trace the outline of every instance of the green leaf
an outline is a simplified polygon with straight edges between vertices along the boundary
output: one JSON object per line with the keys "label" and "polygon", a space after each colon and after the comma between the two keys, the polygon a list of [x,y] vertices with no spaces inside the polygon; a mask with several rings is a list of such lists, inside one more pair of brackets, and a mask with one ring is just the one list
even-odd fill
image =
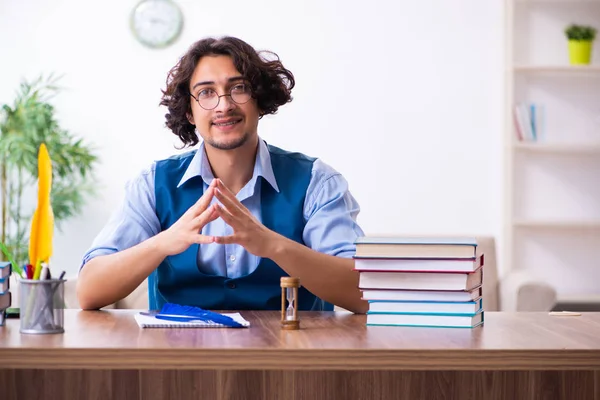
{"label": "green leaf", "polygon": [[569,40],[587,41],[591,41],[595,40],[596,32],[597,34],[597,29],[591,26],[579,25],[575,24],[571,24],[565,28],[565,34]]}
{"label": "green leaf", "polygon": [[7,247],[1,242],[0,243],[0,250],[11,264],[12,266],[12,270],[22,278],[26,278],[25,277],[21,268],[15,261],[15,260],[10,253]]}
{"label": "green leaf", "polygon": [[53,73],[47,77],[41,76],[30,82],[21,82],[12,103],[0,105],[0,165],[6,169],[6,178],[0,177],[0,186],[8,191],[4,196],[0,195],[1,206],[9,211],[0,228],[7,248],[17,261],[26,261],[28,257],[28,236],[30,220],[34,210],[37,190],[37,164],[38,150],[41,143],[46,143],[52,162],[53,184],[51,192],[51,200],[57,227],[61,226],[64,221],[79,214],[88,195],[93,194],[93,171],[98,159],[93,148],[86,144],[83,139],[62,128],[57,120],[55,108],[49,101],[62,90],[57,83],[59,78]]}

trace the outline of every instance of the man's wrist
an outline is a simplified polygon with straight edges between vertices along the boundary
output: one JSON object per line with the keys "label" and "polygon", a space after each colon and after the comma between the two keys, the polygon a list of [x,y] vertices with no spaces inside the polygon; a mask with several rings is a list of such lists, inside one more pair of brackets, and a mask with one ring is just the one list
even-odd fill
{"label": "man's wrist", "polygon": [[163,244],[163,237],[164,231],[153,236],[146,241],[149,250],[159,258],[163,259],[167,257],[169,254],[167,250]]}
{"label": "man's wrist", "polygon": [[287,238],[273,231],[273,237],[270,241],[270,244],[268,254],[266,258],[268,258],[276,262],[280,257],[284,255],[289,247],[290,243],[295,243]]}

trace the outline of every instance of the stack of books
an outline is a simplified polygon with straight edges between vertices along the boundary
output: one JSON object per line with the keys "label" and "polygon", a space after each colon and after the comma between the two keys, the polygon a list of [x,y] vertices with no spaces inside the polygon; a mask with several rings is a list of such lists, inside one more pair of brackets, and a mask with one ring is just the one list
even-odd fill
{"label": "stack of books", "polygon": [[11,294],[9,290],[9,281],[12,270],[12,265],[7,262],[0,262],[0,326],[4,325],[5,314],[5,310],[10,307],[11,303]]}
{"label": "stack of books", "polygon": [[359,273],[359,287],[363,298],[369,302],[369,310],[367,314],[367,325],[421,326],[438,327],[456,327],[471,328],[483,324],[484,317],[482,299],[482,290],[484,255],[479,252],[476,240],[472,238],[425,238],[391,237],[367,237],[359,237],[356,242],[355,268]]}

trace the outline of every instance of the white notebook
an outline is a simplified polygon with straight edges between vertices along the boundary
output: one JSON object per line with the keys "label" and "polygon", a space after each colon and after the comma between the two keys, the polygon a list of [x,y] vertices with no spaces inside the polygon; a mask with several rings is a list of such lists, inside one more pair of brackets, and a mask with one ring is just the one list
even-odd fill
{"label": "white notebook", "polygon": [[[204,321],[182,322],[153,318],[155,317],[139,314],[135,314],[135,319],[138,325],[142,328],[188,328],[225,327],[225,325],[214,323],[210,321],[206,322]],[[251,324],[242,317],[240,313],[224,313],[221,315],[229,316],[237,322],[247,327]]]}

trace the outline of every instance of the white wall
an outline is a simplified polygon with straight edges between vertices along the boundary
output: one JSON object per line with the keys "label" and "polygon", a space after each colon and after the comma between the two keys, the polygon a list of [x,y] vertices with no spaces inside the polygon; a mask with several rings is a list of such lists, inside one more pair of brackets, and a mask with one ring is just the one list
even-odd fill
{"label": "white wall", "polygon": [[62,84],[68,88],[55,99],[62,125],[97,146],[101,159],[97,172],[100,195],[87,203],[84,216],[68,222],[56,237],[53,263],[74,274],[86,249],[120,201],[124,183],[152,160],[174,154],[175,137],[164,126],[164,109],[157,107],[167,72],[192,42],[205,36],[228,34],[239,36],[257,48],[274,50],[298,79],[293,102],[281,108],[278,115],[264,118],[258,129],[263,138],[281,147],[320,157],[343,173],[362,208],[359,221],[367,233],[422,233],[489,234],[501,239],[503,78],[503,22],[502,1],[457,0],[397,1],[239,1],[218,2],[178,0],[186,18],[182,37],[166,50],[149,50],[136,41],[129,30],[128,17],[136,1],[21,0],[0,2],[0,103],[11,101],[20,80],[51,72],[63,74]]}
{"label": "white wall", "polygon": [[[559,302],[572,298],[595,298],[599,292],[600,270],[600,230],[584,227],[600,219],[600,157],[593,153],[586,156],[576,153],[555,154],[517,151],[513,157],[514,180],[512,190],[513,218],[520,223],[512,231],[512,270],[526,273],[535,281],[547,283],[556,290]],[[535,103],[542,116],[538,137],[539,143],[562,146],[577,145],[590,148],[600,143],[600,74],[552,74],[530,71],[530,73],[515,73],[509,83],[514,89],[514,103]],[[512,52],[515,65],[569,65],[568,43],[563,30],[571,23],[590,25],[600,28],[600,1],[588,2],[519,2],[515,4]],[[592,46],[592,64],[598,66],[600,58],[600,45],[597,39]],[[571,229],[560,228],[560,221],[572,222]],[[527,222],[538,222],[538,228],[527,227]]]}

